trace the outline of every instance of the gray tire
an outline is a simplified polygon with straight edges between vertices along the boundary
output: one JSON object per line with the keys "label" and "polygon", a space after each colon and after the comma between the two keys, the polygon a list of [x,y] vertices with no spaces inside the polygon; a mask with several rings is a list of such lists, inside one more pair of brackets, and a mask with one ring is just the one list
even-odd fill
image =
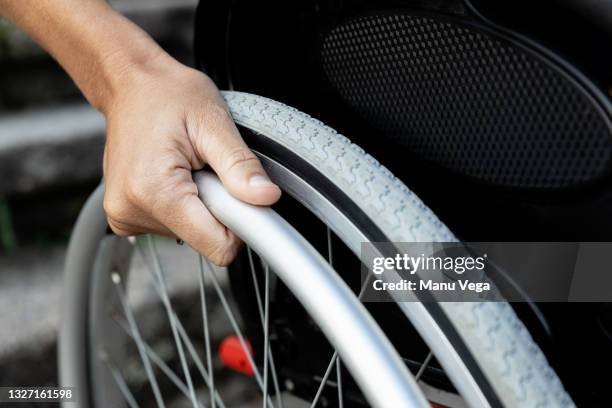
{"label": "gray tire", "polygon": [[[238,124],[274,141],[294,153],[307,162],[350,197],[386,235],[390,241],[402,242],[417,241],[423,242],[456,240],[453,234],[424,203],[387,169],[349,140],[322,123],[295,109],[264,97],[238,92],[224,92],[224,96],[234,119]],[[527,330],[507,302],[448,302],[439,304],[447,319],[461,338],[495,392],[498,402],[507,407],[565,407],[574,405],[556,374]]]}

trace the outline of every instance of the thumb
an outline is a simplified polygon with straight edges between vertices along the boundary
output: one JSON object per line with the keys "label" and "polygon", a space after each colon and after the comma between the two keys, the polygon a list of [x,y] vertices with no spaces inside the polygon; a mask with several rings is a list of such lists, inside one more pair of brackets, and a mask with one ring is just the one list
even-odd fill
{"label": "thumb", "polygon": [[241,200],[256,205],[271,205],[280,199],[281,189],[269,179],[259,160],[242,139],[230,115],[225,108],[216,107],[212,109],[220,109],[224,110],[215,115],[206,114],[208,118],[212,117],[217,120],[207,121],[206,128],[201,130],[196,138],[200,139],[195,144],[199,154],[215,171],[226,188],[232,195]]}

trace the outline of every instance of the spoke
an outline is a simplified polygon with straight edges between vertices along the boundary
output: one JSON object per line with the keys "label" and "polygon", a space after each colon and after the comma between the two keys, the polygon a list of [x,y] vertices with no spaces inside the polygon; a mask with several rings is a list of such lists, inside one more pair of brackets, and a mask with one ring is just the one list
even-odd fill
{"label": "spoke", "polygon": [[[197,353],[182,324],[177,319],[177,326],[182,339],[183,339],[192,358],[195,363],[197,368],[206,384],[211,388],[210,376],[207,373],[202,362],[199,357]],[[214,393],[216,402],[220,408],[225,408],[225,405],[216,389]]]}
{"label": "spoke", "polygon": [[269,267],[266,262],[264,269],[265,269],[264,274],[265,274],[264,281],[264,299],[265,297],[264,306],[264,350],[263,365],[264,363],[263,372],[264,393],[263,404],[263,408],[266,408],[266,402],[268,398],[268,361],[269,339]]}
{"label": "spoke", "polygon": [[415,376],[415,380],[418,381],[425,371],[429,364],[433,356],[432,350],[431,352],[430,350],[427,356]]}
{"label": "spoke", "polygon": [[147,239],[153,258],[154,266],[154,270],[161,290],[162,300],[167,313],[176,346],[189,391],[191,403],[194,408],[198,408],[198,403],[196,397],[191,377],[183,349],[182,343],[179,337],[176,321],[173,317],[173,310],[169,298],[165,281],[160,262],[157,252],[155,243],[152,236],[148,234]]}
{"label": "spoke", "polygon": [[[339,408],[343,408],[342,378],[341,375],[341,361],[338,356],[336,359],[336,374],[337,380],[336,378],[338,397],[338,404]],[[332,237],[332,233],[330,228],[326,225],[327,246],[328,252],[328,260],[329,264],[333,267],[333,256]]]}
{"label": "spoke", "polygon": [[210,336],[208,324],[208,317],[205,290],[205,276],[202,256],[198,255],[199,263],[199,275],[200,291],[204,334],[206,358],[208,366],[210,395],[211,399],[211,408],[215,408],[216,407],[214,395],[215,397],[214,373],[212,363],[212,359],[210,341]]}
{"label": "spoke", "polygon": [[[263,393],[263,383],[261,375],[254,361],[241,330],[225,296],[214,271],[207,263],[206,265],[210,274],[211,280],[223,307],[235,333],[238,338],[241,345],[250,364],[253,368],[255,379],[260,389]],[[269,397],[267,399],[267,403],[270,408],[274,407]]]}
{"label": "spoke", "polygon": [[[334,366],[339,358],[337,351],[334,351],[327,368],[311,404],[309,408],[315,408],[326,384]],[[358,298],[360,301],[365,293],[365,291],[367,286],[370,282],[372,274],[368,274],[360,290]],[[328,244],[328,254],[331,260],[331,245]],[[330,242],[329,238],[330,236],[328,228],[328,242]]]}
{"label": "spoke", "polygon": [[343,396],[342,387],[341,366],[341,359],[337,357],[336,362],[336,368],[337,382],[338,400],[338,404],[339,408],[343,408]]}
{"label": "spoke", "polygon": [[126,383],[121,373],[117,367],[109,361],[105,359],[105,363],[110,371],[113,378],[124,398],[128,404],[130,408],[140,408],[136,401],[134,397]]}
{"label": "spoke", "polygon": [[328,262],[333,268],[333,256],[332,239],[332,235],[331,230],[327,225],[326,230],[327,240],[328,258]]}
{"label": "spoke", "polygon": [[[205,383],[211,388],[210,378],[202,362],[182,324],[173,311],[171,318],[177,326],[179,333],[189,352],[193,360]],[[160,285],[154,275],[151,281],[156,292],[161,300],[162,296]],[[137,244],[136,248],[148,268],[151,268],[141,247]],[[225,405],[218,392],[215,391],[215,400],[220,408],[225,408]]]}
{"label": "spoke", "polygon": [[315,407],[319,400],[325,386],[331,373],[336,361],[337,361],[338,355],[337,351],[334,351],[334,353],[322,379],[316,393],[310,406],[311,408],[315,408]]}
{"label": "spoke", "polygon": [[136,345],[148,379],[153,391],[157,406],[161,408],[166,407],[159,389],[158,384],[145,351],[144,343],[142,340],[131,309],[124,295],[121,285],[121,278],[119,274],[114,271],[111,275],[112,281],[117,291],[118,296],[129,325],[132,336]]}
{"label": "spoke", "polygon": [[[179,389],[188,399],[189,397],[189,391],[187,387],[173,371],[153,349],[149,345],[145,343],[144,346],[147,354],[149,358]],[[112,318],[129,336],[133,338],[132,334],[124,322],[116,318]],[[201,403],[199,407],[202,407]]]}
{"label": "spoke", "polygon": [[[254,264],[253,255],[251,248],[247,246],[247,251],[253,284],[260,318],[262,327],[265,333],[266,329],[265,328],[264,315],[258,281]],[[279,408],[283,408],[284,406],[280,389],[271,346],[270,345],[268,352],[270,367],[270,371],[272,375],[273,385],[275,389],[277,404]]]}

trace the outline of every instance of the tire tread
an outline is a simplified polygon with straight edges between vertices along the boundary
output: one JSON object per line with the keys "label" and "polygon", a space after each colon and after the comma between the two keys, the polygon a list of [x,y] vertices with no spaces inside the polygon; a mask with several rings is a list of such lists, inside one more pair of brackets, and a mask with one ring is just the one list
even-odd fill
{"label": "tire tread", "polygon": [[[455,236],[425,204],[384,166],[358,146],[323,123],[298,110],[271,99],[247,93],[230,91],[222,93],[234,119],[239,124],[270,138],[299,155],[345,192],[393,242],[449,242],[458,240]],[[570,407],[574,405],[558,377],[529,333],[507,302],[445,302],[440,305],[455,326],[496,391],[504,405],[511,407]]]}

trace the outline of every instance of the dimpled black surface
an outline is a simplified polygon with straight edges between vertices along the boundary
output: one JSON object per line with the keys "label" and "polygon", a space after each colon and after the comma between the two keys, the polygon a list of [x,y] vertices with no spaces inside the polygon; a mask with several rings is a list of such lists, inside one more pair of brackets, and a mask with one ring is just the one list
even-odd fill
{"label": "dimpled black surface", "polygon": [[559,189],[589,183],[604,174],[610,157],[610,128],[602,112],[575,82],[527,52],[504,41],[462,25],[409,15],[382,15],[362,17],[337,27],[325,38],[322,49],[323,67],[331,83],[351,106],[385,135],[399,141],[421,157],[467,175],[495,184],[514,187]]}

